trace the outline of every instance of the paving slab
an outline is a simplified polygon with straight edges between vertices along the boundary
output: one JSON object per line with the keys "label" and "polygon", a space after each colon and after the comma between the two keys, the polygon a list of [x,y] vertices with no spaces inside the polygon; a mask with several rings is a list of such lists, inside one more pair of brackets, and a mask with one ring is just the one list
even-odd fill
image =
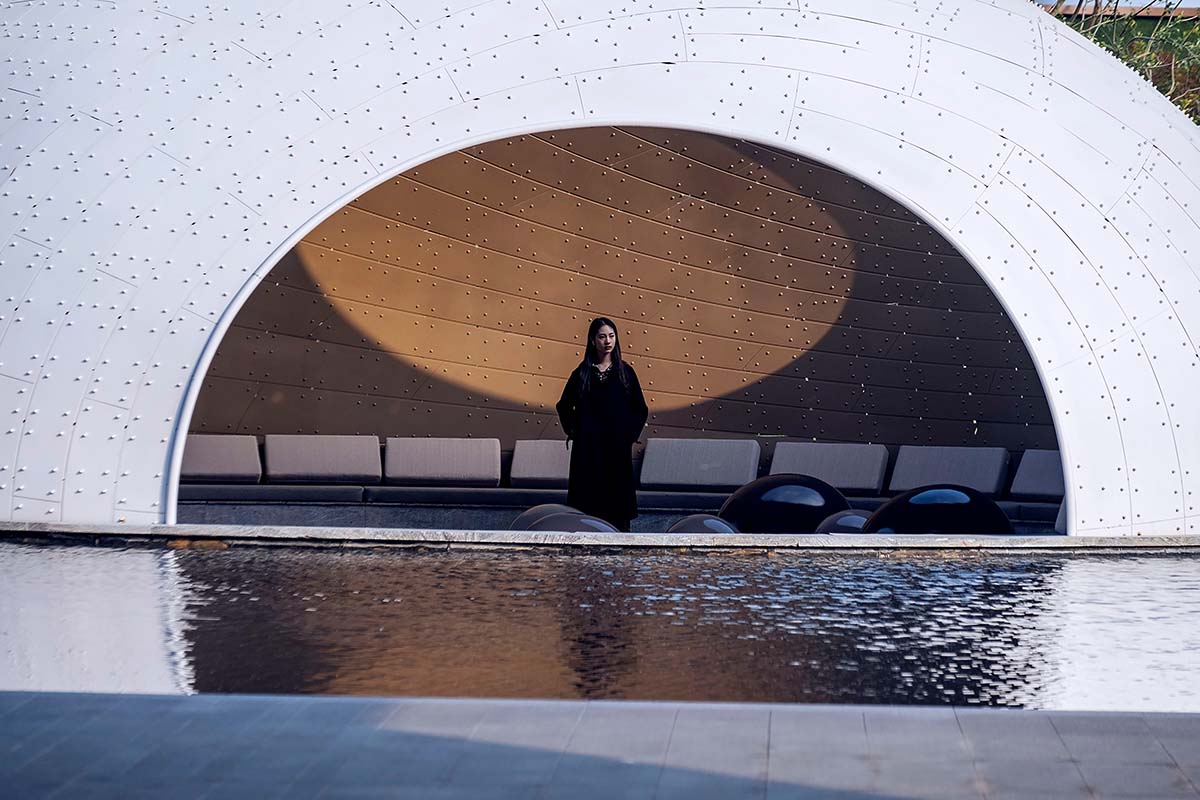
{"label": "paving slab", "polygon": [[[1198,718],[1191,715],[1086,713],[912,707],[269,696],[199,696],[168,698],[132,695],[0,693],[8,758],[0,761],[0,794],[24,798],[339,798],[659,798],[750,798],[776,800],[914,800],[918,798],[1190,798],[1200,800],[1194,766],[1175,760],[1164,743],[1188,742]],[[1019,743],[1032,736],[1037,748]]]}

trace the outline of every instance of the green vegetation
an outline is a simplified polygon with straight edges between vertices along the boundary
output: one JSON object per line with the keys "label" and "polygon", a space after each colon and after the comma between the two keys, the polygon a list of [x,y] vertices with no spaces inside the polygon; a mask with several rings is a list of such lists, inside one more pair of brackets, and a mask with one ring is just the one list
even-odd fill
{"label": "green vegetation", "polygon": [[1069,5],[1063,0],[1058,0],[1049,11],[1115,55],[1152,83],[1195,121],[1200,123],[1200,22],[1193,14],[1178,14],[1179,0],[1168,0],[1164,12],[1158,16],[1150,16],[1146,13],[1154,8],[1162,8],[1164,4],[1151,2],[1129,14],[1127,6],[1118,7],[1116,0],[1096,0]]}

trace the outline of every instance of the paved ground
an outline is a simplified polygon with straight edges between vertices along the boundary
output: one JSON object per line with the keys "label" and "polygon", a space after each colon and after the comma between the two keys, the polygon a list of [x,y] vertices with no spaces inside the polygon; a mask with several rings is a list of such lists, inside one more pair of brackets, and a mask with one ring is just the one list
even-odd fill
{"label": "paved ground", "polygon": [[449,798],[822,798],[826,800],[925,798],[1200,798],[1200,715],[1105,714],[851,706],[750,705],[214,696],[173,697],[0,693],[0,796],[18,798]]}

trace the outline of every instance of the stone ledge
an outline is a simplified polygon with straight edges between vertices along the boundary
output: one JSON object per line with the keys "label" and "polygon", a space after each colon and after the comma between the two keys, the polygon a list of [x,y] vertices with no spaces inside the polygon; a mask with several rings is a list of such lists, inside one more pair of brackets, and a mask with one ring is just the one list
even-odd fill
{"label": "stone ledge", "polygon": [[1171,549],[1200,550],[1200,535],[1107,537],[1089,536],[954,536],[820,535],[615,534],[376,528],[135,524],[91,525],[5,522],[0,539],[58,539],[87,538],[96,543],[132,541],[189,543],[211,541],[274,544],[282,543],[335,545],[364,544],[405,546],[494,548],[505,547],[610,548],[635,549],[650,548],[783,550],[915,550],[1078,551]]}

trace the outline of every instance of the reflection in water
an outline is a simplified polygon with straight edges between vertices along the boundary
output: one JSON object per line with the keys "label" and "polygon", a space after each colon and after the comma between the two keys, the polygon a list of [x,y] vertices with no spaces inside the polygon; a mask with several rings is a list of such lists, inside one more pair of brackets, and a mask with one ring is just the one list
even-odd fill
{"label": "reflection in water", "polygon": [[[156,648],[93,647],[97,613],[146,639],[145,619],[183,618],[195,691],[292,693],[959,704],[1200,711],[1199,667],[1191,656],[1200,645],[1200,560],[1186,556],[1089,556],[788,553],[779,555],[674,553],[438,552],[256,548],[171,553],[0,545],[0,580],[6,612],[0,620],[6,665],[47,647],[37,626],[22,623],[37,604],[39,617],[57,620],[55,651],[78,663],[120,674],[123,688],[153,690],[165,665],[181,664],[169,642],[172,626],[159,624]],[[0,688],[23,686],[10,665]],[[161,588],[168,584],[182,591],[182,603]],[[80,669],[59,671],[72,680]]]}
{"label": "reflection in water", "polygon": [[0,690],[177,693],[190,692],[192,679],[183,634],[184,601],[174,552],[0,545]]}

